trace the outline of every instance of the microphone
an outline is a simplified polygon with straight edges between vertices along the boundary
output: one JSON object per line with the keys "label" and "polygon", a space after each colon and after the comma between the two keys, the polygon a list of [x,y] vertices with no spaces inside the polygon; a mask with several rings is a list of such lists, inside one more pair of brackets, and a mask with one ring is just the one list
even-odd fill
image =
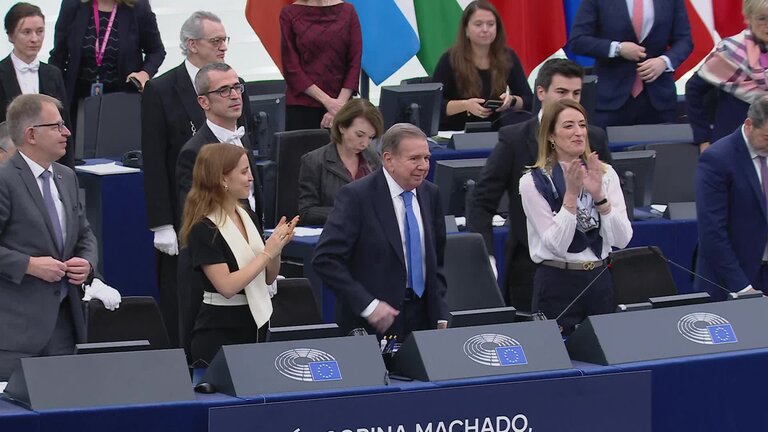
{"label": "microphone", "polygon": [[[576,303],[603,274],[612,266],[609,260],[604,267],[570,303],[563,310],[555,319],[557,321]],[[610,261],[610,257],[608,258]]]}
{"label": "microphone", "polygon": [[[736,292],[733,292],[711,280],[677,263],[663,255],[659,249],[655,247],[649,247],[652,253],[653,253],[670,264],[688,273],[693,276],[705,281],[723,291],[727,294],[729,300],[733,300],[756,297],[756,294],[750,294],[742,295]],[[762,296],[761,292],[760,296]]]}

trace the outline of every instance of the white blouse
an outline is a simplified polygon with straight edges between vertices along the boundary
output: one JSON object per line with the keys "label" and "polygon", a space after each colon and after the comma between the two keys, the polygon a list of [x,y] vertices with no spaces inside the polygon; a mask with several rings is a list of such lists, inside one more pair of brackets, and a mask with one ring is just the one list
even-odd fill
{"label": "white blouse", "polygon": [[613,247],[620,248],[626,247],[632,237],[632,225],[628,218],[618,175],[612,167],[606,164],[607,170],[602,179],[602,189],[611,206],[610,212],[600,217],[600,232],[603,242],[601,256],[597,257],[589,247],[578,253],[567,252],[576,231],[577,216],[563,207],[556,213],[552,211],[549,204],[536,188],[531,172],[523,175],[519,183],[519,189],[527,222],[529,252],[533,262],[538,263],[547,260],[574,262],[592,261],[606,258]]}

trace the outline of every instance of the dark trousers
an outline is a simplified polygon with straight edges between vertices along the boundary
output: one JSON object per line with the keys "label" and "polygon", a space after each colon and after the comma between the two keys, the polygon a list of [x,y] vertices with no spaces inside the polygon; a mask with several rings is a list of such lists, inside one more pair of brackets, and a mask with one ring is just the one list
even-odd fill
{"label": "dark trousers", "polygon": [[522,244],[518,244],[516,248],[512,251],[508,250],[504,276],[506,288],[506,303],[522,311],[529,311],[531,307],[533,294],[533,282],[537,267],[537,265],[531,260],[528,248]]}
{"label": "dark trousers", "polygon": [[320,124],[324,115],[328,111],[323,107],[311,107],[296,105],[288,105],[286,108],[286,131],[309,129],[319,129],[321,128]]}
{"label": "dark trousers", "polygon": [[385,334],[396,336],[397,340],[402,342],[412,331],[432,329],[436,327],[436,323],[429,323],[427,304],[427,291],[421,298],[416,296],[411,289],[407,289],[403,304],[399,314],[395,319],[393,324]]}
{"label": "dark trousers", "polygon": [[[74,354],[76,337],[69,298],[65,298],[61,303],[59,309],[56,324],[49,340],[40,352],[34,353],[27,353],[7,351],[0,351],[0,381],[7,381],[16,366],[21,358],[47,356],[70,355]],[[27,323],[30,325],[35,325],[35,323]]]}
{"label": "dark trousers", "polygon": [[156,265],[159,294],[159,306],[168,335],[171,347],[180,347],[179,336],[179,330],[181,325],[179,315],[179,304],[177,291],[178,279],[177,268],[178,256],[172,256],[156,251],[157,257]]}
{"label": "dark trousers", "polygon": [[757,280],[753,286],[754,289],[762,291],[768,296],[768,264],[763,263],[760,268],[758,275]]}
{"label": "dark trousers", "polygon": [[642,91],[637,98],[630,96],[622,107],[616,110],[604,110],[596,109],[596,115],[595,124],[604,128],[608,126],[626,126],[642,124],[650,124],[673,123],[676,118],[676,108],[660,111],[654,108],[646,91]]}
{"label": "dark trousers", "polygon": [[532,308],[533,312],[541,311],[548,319],[556,319],[576,297],[594,280],[594,283],[585,294],[564,313],[557,321],[562,329],[562,333],[567,336],[589,315],[609,313],[615,309],[613,297],[613,284],[608,270],[598,277],[598,274],[606,267],[599,267],[590,271],[566,270],[539,265],[534,278],[534,287]]}

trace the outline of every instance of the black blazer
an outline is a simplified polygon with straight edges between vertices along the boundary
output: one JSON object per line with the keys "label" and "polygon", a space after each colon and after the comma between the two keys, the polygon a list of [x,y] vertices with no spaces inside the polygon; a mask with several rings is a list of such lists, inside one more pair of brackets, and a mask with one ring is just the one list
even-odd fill
{"label": "black blazer", "polygon": [[[501,196],[506,191],[509,197],[508,222],[510,228],[506,246],[507,259],[511,258],[518,244],[528,247],[527,236],[526,219],[522,206],[519,190],[519,181],[527,167],[534,164],[538,156],[538,143],[539,121],[537,117],[524,122],[504,127],[499,131],[499,142],[489,156],[473,191],[472,204],[468,210],[467,219],[468,228],[483,235],[489,253],[494,254],[491,219],[496,212]],[[605,132],[600,127],[588,126],[588,137],[590,148],[598,153],[600,160],[610,164],[612,160]]]}
{"label": "black blazer", "polygon": [[[41,62],[38,72],[39,84],[39,90],[40,94],[44,94],[55,98],[62,102],[63,108],[61,115],[67,125],[71,126],[68,107],[66,103],[66,92],[61,72],[57,67]],[[6,121],[6,111],[7,107],[14,98],[22,93],[21,91],[10,54],[0,62],[0,122]],[[66,154],[58,161],[72,169],[74,166],[75,155],[74,148],[74,141],[71,136],[67,143]]]}
{"label": "black blazer", "polygon": [[[156,74],[166,55],[155,16],[151,9],[150,2],[142,0],[131,7],[118,3],[115,21],[120,28],[118,72],[121,83],[131,73],[143,70],[151,77]],[[86,31],[92,18],[92,3],[79,0],[62,0],[61,7],[55,28],[53,48],[50,53],[50,63],[58,67],[64,74],[67,96],[67,103],[72,104],[80,70],[83,40]]]}
{"label": "black blazer", "polygon": [[[142,97],[142,145],[145,192],[149,227],[156,227],[170,224],[178,228],[181,218],[176,181],[176,164],[180,150],[205,123],[205,115],[197,100],[197,96],[184,63],[157,77],[147,82]],[[243,95],[243,113],[238,122],[238,126],[245,126],[248,132],[256,130],[246,91]]]}
{"label": "black blazer", "polygon": [[[344,332],[358,327],[367,328],[370,334],[375,332],[359,314],[376,298],[385,301],[395,309],[402,310],[407,281],[407,275],[401,237],[390,193],[383,170],[379,169],[370,175],[341,188],[316,247],[312,263],[315,270],[337,297],[337,322]],[[438,320],[448,320],[448,307],[445,299],[446,281],[442,272],[446,237],[444,217],[440,206],[437,186],[425,180],[416,190],[424,229],[424,254],[426,266],[425,279],[425,297],[430,325],[435,328]]]}
{"label": "black blazer", "polygon": [[[335,143],[332,142],[302,156],[299,177],[299,190],[298,207],[301,225],[324,225],[327,218],[333,206],[335,197],[341,187],[351,182],[348,172],[340,158]],[[373,173],[381,167],[381,160],[379,155],[369,147],[362,152],[364,158],[368,163]]]}
{"label": "black blazer", "polygon": [[[176,175],[178,194],[179,209],[183,212],[184,204],[187,196],[192,186],[193,170],[197,155],[202,147],[207,144],[220,142],[210,129],[204,122],[202,129],[196,134],[182,147],[177,160]],[[253,155],[252,147],[247,136],[244,136],[241,140],[248,155],[254,184],[255,212],[251,216],[260,232],[263,232],[263,204],[261,192],[261,184],[259,180],[256,164]],[[243,202],[249,213],[251,213],[250,207],[247,202]]]}

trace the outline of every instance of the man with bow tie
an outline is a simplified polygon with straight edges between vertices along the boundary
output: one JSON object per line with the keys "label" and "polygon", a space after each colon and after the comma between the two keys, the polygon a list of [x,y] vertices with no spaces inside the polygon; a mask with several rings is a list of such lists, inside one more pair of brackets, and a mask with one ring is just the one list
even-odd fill
{"label": "man with bow tie", "polygon": [[183,211],[186,196],[192,185],[193,169],[197,155],[203,146],[210,143],[226,142],[246,149],[250,160],[253,177],[252,190],[247,203],[243,203],[260,231],[263,231],[262,218],[263,213],[260,186],[253,157],[251,144],[243,126],[237,126],[237,120],[242,115],[244,86],[235,71],[226,63],[215,63],[204,66],[197,74],[194,85],[198,95],[197,100],[206,117],[204,125],[183,147],[177,160],[176,174],[179,202],[179,208]]}

